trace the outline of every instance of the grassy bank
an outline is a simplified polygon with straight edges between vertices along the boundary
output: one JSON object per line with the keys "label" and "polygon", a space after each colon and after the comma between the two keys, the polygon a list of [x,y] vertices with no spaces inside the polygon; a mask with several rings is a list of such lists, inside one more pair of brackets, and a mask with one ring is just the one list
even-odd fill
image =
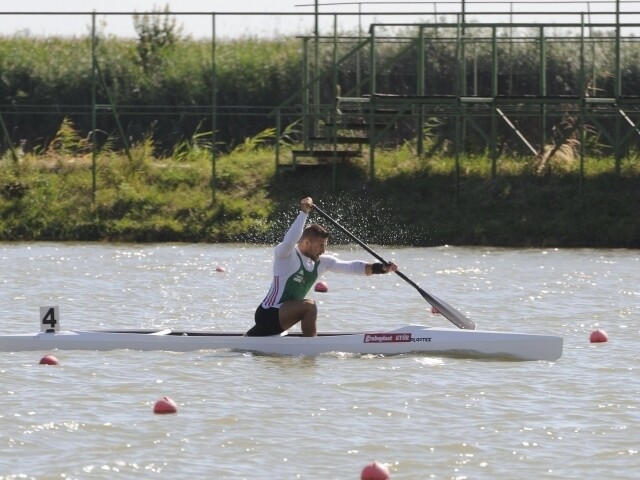
{"label": "grassy bank", "polygon": [[[459,187],[456,195],[453,158],[443,157],[420,160],[407,148],[377,154],[375,181],[367,181],[368,163],[360,159],[338,168],[334,186],[332,170],[325,167],[276,175],[272,149],[241,148],[217,160],[215,199],[212,199],[211,181],[212,169],[207,149],[194,147],[177,158],[154,158],[151,145],[136,145],[131,160],[118,153],[103,153],[97,159],[95,200],[93,194],[92,157],[88,154],[73,156],[53,150],[39,156],[26,155],[17,163],[6,158],[0,161],[0,240],[123,241],[148,242],[162,241],[207,242],[277,242],[296,211],[295,206],[301,197],[311,195],[332,215],[368,243],[427,246],[444,244],[463,245],[640,248],[640,159],[626,159],[622,174],[615,176],[610,160],[586,160],[582,182],[575,165],[567,171],[558,170],[542,176],[534,175],[528,163],[518,159],[500,159],[497,178],[491,179],[488,159],[481,157],[463,158],[461,163]],[[337,234],[334,242],[346,241]]]}

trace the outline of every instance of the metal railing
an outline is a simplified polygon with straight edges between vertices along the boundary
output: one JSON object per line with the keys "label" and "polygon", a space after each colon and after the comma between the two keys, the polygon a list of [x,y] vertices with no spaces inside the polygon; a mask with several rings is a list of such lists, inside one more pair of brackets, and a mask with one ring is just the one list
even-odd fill
{"label": "metal railing", "polygon": [[[637,117],[640,103],[627,92],[622,82],[622,58],[625,46],[637,42],[640,25],[640,1],[536,2],[546,11],[538,11],[528,2],[461,1],[393,3],[394,12],[381,2],[315,2],[302,5],[304,12],[125,12],[0,12],[0,23],[36,25],[39,20],[66,19],[89,21],[87,34],[93,42],[87,57],[93,66],[91,104],[63,105],[33,105],[0,103],[0,133],[8,150],[15,156],[11,119],[37,109],[39,115],[90,115],[92,119],[91,133],[95,150],[99,142],[100,121],[107,115],[114,120],[125,147],[131,134],[120,120],[122,116],[157,115],[159,121],[172,116],[208,118],[211,128],[212,189],[215,193],[218,127],[232,116],[260,116],[277,126],[279,136],[283,124],[302,119],[304,124],[302,141],[306,143],[317,127],[319,116],[334,109],[337,96],[369,96],[374,104],[392,100],[377,98],[376,94],[396,94],[395,105],[410,110],[406,117],[417,123],[416,131],[420,131],[425,115],[432,111],[451,118],[456,126],[453,138],[458,154],[463,154],[466,133],[470,127],[486,139],[491,148],[494,173],[497,159],[498,122],[502,121],[529,151],[533,145],[545,145],[548,119],[557,117],[569,104],[583,126],[588,118],[599,124],[615,150],[618,172],[625,143],[639,132]],[[108,23],[147,14],[176,17],[187,37],[203,39],[210,42],[210,103],[190,106],[162,105],[123,105],[111,93],[100,71],[101,59],[95,48],[96,39],[121,32]],[[299,35],[303,50],[301,87],[285,101],[275,105],[220,105],[218,101],[217,46],[231,37],[271,36],[276,35]],[[495,58],[496,50],[520,42],[529,42],[538,46],[540,80],[536,91],[523,94],[513,93],[514,72],[492,60],[490,72],[479,72],[474,61],[482,52]],[[546,50],[557,42],[575,42],[580,68],[579,88],[569,96],[551,95],[545,69]],[[390,66],[378,64],[378,49],[403,41],[416,55],[415,85],[401,92],[381,91],[381,78]],[[437,42],[450,44],[454,51],[455,84],[443,94],[437,78],[429,77],[429,49]],[[606,43],[612,51],[613,65],[606,92],[589,93],[589,81],[596,77],[588,71],[586,58],[589,48]],[[531,139],[514,124],[526,114],[542,119],[541,138]],[[370,175],[375,176],[374,153],[378,138],[371,130]],[[352,82],[345,82],[341,69],[345,64],[356,65]],[[496,77],[503,72],[509,77],[507,91],[500,90]],[[600,119],[607,116],[617,124],[613,132],[607,132]],[[32,35],[35,27],[28,34],[18,29],[13,35]],[[53,35],[60,34],[53,28],[43,33]],[[321,89],[324,82],[330,84],[328,92]],[[323,68],[323,58],[328,60],[330,68]],[[477,79],[482,75],[489,78],[487,83]],[[276,165],[280,162],[277,148]]]}

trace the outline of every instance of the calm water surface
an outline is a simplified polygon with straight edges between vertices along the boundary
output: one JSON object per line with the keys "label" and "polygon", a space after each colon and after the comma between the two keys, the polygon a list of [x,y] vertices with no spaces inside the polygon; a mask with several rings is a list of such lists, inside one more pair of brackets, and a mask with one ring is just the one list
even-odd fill
{"label": "calm water surface", "polygon": [[[60,366],[39,366],[43,352],[0,353],[0,479],[166,478],[195,479],[359,479],[362,467],[375,459],[389,465],[393,480],[436,479],[640,479],[640,254],[633,250],[528,250],[465,248],[375,248],[382,256],[395,259],[407,276],[474,319],[480,328],[560,335],[565,339],[564,355],[557,363],[485,361],[406,355],[385,357],[327,354],[312,358],[266,356],[220,351],[180,353],[122,351],[104,352],[56,352]],[[0,333],[28,333],[36,330],[40,305],[59,305],[63,326],[70,328],[165,328],[242,331],[250,326],[254,308],[268,290],[272,247],[235,245],[145,245],[14,243],[0,245],[0,303],[2,310]],[[391,329],[409,323],[451,327],[447,320],[434,314],[419,293],[397,276],[354,277],[328,273],[329,293],[312,293],[320,303],[320,330]],[[153,415],[153,404],[164,395],[178,402],[177,415]],[[609,343],[589,344],[589,334],[598,327],[608,332]],[[356,247],[334,248],[342,258],[369,258]]]}

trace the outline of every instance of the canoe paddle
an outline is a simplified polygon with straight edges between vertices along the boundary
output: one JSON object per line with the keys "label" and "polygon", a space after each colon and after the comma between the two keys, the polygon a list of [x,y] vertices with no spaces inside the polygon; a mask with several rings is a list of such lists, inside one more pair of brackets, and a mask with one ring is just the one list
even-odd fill
{"label": "canoe paddle", "polygon": [[[477,327],[474,322],[463,314],[452,307],[445,302],[430,294],[425,291],[405,275],[398,270],[395,273],[416,289],[427,302],[434,307],[446,318],[460,329],[468,329],[473,330]],[[379,261],[386,265],[389,263],[335,220],[326,213],[316,204],[312,207],[323,217],[358,244]]]}

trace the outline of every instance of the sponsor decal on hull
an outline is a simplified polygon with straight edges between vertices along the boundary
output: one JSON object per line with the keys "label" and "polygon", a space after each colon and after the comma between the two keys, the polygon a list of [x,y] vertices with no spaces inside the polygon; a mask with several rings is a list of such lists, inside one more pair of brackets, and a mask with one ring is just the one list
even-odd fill
{"label": "sponsor decal on hull", "polygon": [[413,337],[411,333],[381,333],[377,334],[365,334],[363,343],[395,343],[418,342],[431,342],[432,338],[430,337]]}
{"label": "sponsor decal on hull", "polygon": [[412,337],[411,333],[383,333],[379,334],[365,334],[364,343],[387,343],[408,342],[412,342]]}

